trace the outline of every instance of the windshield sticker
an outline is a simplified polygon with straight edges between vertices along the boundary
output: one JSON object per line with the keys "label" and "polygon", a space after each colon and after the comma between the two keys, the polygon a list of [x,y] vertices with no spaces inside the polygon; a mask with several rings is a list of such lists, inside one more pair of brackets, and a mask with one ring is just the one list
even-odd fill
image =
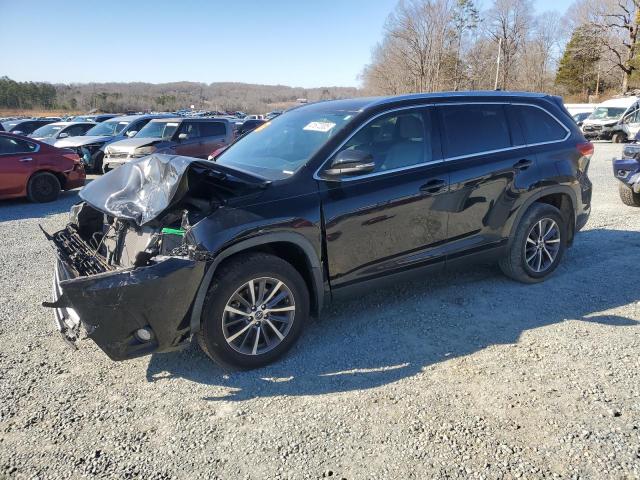
{"label": "windshield sticker", "polygon": [[311,122],[304,127],[303,130],[311,131],[315,131],[325,133],[331,130],[336,124],[331,122],[313,121],[315,122]]}
{"label": "windshield sticker", "polygon": [[180,124],[176,123],[167,122],[167,124],[165,125],[172,127],[176,127]]}

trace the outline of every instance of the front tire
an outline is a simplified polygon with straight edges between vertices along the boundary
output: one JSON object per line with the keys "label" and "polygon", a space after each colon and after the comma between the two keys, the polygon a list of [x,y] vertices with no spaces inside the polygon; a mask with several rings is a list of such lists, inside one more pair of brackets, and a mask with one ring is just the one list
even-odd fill
{"label": "front tire", "polygon": [[195,335],[202,349],[211,359],[225,367],[235,369],[249,369],[262,367],[272,362],[289,350],[300,335],[309,316],[309,293],[304,279],[292,265],[280,258],[269,254],[255,253],[243,255],[224,264],[215,275],[206,297],[201,320],[201,330]]}
{"label": "front tire", "polygon": [[623,143],[627,141],[627,138],[625,134],[619,132],[612,135],[612,143],[617,143],[615,144]]}
{"label": "front tire", "polygon": [[525,283],[536,283],[544,281],[558,266],[566,249],[567,241],[567,225],[560,211],[551,205],[539,203],[535,203],[529,209],[521,220],[509,245],[505,257],[500,260],[499,264],[504,274],[513,279]]}
{"label": "front tire", "polygon": [[628,206],[636,207],[640,207],[640,194],[634,192],[630,187],[626,185],[621,183],[619,186],[619,195],[623,203]]}
{"label": "front tire", "polygon": [[27,195],[29,200],[36,203],[44,203],[53,201],[57,199],[61,190],[61,186],[60,182],[56,176],[49,172],[40,172],[33,175],[29,180],[27,187]]}

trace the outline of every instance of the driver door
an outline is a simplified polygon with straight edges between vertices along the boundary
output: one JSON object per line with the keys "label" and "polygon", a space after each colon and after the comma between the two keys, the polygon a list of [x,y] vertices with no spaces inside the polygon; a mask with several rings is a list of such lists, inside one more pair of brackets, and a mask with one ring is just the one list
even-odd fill
{"label": "driver door", "polygon": [[637,134],[640,130],[640,108],[635,110],[626,116],[622,123],[622,128],[626,135],[628,140],[634,140]]}
{"label": "driver door", "polygon": [[434,122],[433,107],[418,107],[388,113],[374,118],[350,138],[335,154],[348,149],[364,151],[372,157],[375,164],[374,171],[362,175],[332,179],[324,178],[322,172],[330,167],[334,155],[318,173],[322,209],[325,225],[329,280],[334,291],[352,284],[423,266],[443,266],[444,256],[438,255],[437,248],[446,238],[448,214],[443,202],[449,187],[449,176],[442,161],[439,138]]}

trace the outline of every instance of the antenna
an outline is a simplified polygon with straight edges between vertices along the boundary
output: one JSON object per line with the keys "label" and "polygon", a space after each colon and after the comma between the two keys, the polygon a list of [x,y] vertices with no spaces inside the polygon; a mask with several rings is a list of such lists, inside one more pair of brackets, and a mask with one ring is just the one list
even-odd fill
{"label": "antenna", "polygon": [[494,90],[498,90],[498,82],[500,66],[501,57],[501,53],[502,47],[501,49],[502,42],[502,38],[499,38],[498,50],[497,59],[496,74],[495,79]]}

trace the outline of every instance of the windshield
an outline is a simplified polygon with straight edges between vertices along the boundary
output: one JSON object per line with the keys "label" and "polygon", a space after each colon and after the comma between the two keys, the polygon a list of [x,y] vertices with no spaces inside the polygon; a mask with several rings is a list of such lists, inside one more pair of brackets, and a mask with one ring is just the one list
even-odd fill
{"label": "windshield", "polygon": [[169,140],[173,135],[179,126],[179,122],[162,122],[164,121],[156,122],[152,121],[148,123],[136,134],[136,138],[161,138],[164,140]]}
{"label": "windshield", "polygon": [[36,129],[30,136],[34,138],[50,138],[55,136],[58,132],[64,128],[64,126],[60,125],[49,124]]}
{"label": "windshield", "polygon": [[345,126],[356,112],[339,111],[323,112],[303,108],[280,115],[271,121],[260,126],[234,144],[216,159],[217,163],[253,173],[272,180],[284,179],[292,175],[309,160],[318,149]]}
{"label": "windshield", "polygon": [[597,107],[594,111],[589,118],[592,119],[601,119],[599,120],[608,119],[619,119],[626,110],[626,108],[614,107]]}
{"label": "windshield", "polygon": [[101,123],[100,123],[88,130],[85,135],[90,136],[114,136],[120,133],[130,122],[122,121],[106,121]]}

